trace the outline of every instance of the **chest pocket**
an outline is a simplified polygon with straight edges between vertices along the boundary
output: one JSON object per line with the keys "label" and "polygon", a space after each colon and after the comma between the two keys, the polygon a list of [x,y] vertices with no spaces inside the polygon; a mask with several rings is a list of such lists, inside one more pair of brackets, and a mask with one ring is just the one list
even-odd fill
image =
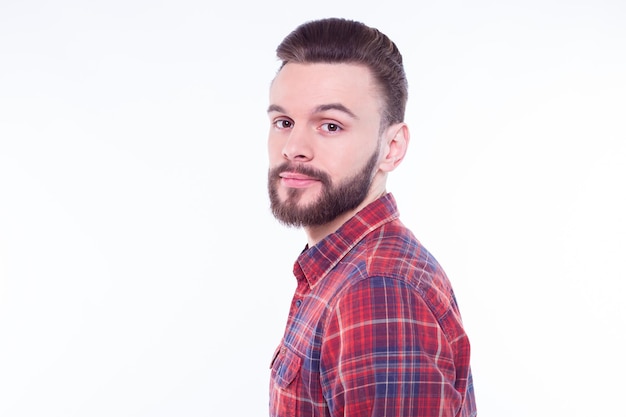
{"label": "chest pocket", "polygon": [[300,371],[302,359],[286,347],[281,345],[275,352],[271,365],[272,380],[276,386],[284,390],[288,388],[294,380]]}

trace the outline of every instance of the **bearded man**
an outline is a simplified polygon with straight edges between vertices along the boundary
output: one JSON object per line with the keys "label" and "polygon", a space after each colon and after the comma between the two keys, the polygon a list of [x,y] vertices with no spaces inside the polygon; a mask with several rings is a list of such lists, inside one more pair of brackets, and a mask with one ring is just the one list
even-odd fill
{"label": "bearded man", "polygon": [[272,359],[270,385],[270,417],[453,416],[476,416],[476,409],[470,364],[470,346],[449,279],[435,259],[400,221],[395,199],[386,189],[387,175],[403,161],[409,141],[409,130],[404,118],[408,89],[400,51],[388,37],[376,29],[351,20],[333,18],[307,22],[288,35],[276,50],[282,64],[270,88],[268,153],[270,162],[268,185],[272,213],[282,224],[304,228],[308,243],[293,266],[297,285],[289,313],[285,333]]}

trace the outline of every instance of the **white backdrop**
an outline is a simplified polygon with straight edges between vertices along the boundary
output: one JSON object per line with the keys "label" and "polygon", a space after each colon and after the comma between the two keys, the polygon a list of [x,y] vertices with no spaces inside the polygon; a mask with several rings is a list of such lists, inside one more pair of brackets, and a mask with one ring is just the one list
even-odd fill
{"label": "white backdrop", "polygon": [[282,228],[270,215],[265,189],[268,85],[278,66],[273,51],[284,35],[306,20],[333,15],[361,20],[386,32],[403,51],[411,87],[407,119],[413,135],[408,158],[392,176],[388,187],[398,199],[403,220],[441,262],[453,282],[472,343],[476,393],[481,416],[599,416],[623,413],[625,335],[626,167],[626,3],[619,0],[537,1],[320,1],[298,5],[274,0],[218,3],[195,0],[24,1],[2,0],[0,7],[0,417],[43,416],[266,416],[269,359],[281,336],[293,287],[292,263],[305,241],[302,231]]}

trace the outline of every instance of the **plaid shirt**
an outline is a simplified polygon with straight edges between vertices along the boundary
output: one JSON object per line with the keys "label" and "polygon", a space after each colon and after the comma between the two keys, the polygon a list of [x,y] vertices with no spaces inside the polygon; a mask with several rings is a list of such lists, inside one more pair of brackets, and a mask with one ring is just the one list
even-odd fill
{"label": "plaid shirt", "polygon": [[437,262],[400,221],[394,198],[389,193],[362,210],[335,232],[301,254],[294,265],[294,273],[298,283],[289,314],[285,335],[272,360],[270,386],[270,417],[325,416],[343,417],[384,416],[388,417],[455,416],[476,416],[476,411],[470,366],[470,346],[449,281]]}

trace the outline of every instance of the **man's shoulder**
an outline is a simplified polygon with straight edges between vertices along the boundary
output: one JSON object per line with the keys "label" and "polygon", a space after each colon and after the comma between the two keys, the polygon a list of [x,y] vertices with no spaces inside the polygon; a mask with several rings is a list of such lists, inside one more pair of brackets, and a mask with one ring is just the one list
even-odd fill
{"label": "man's shoulder", "polygon": [[362,243],[361,256],[366,259],[368,270],[368,275],[377,276],[399,277],[404,278],[412,276],[416,271],[422,272],[438,272],[441,268],[433,256],[420,242],[411,231],[398,220],[386,224],[368,234]]}
{"label": "man's shoulder", "polygon": [[414,235],[414,234],[398,220],[384,225],[367,236],[356,249],[359,250],[355,257],[360,259],[365,270],[360,275],[360,279],[367,279],[372,277],[397,280],[416,290],[423,297],[428,300],[434,297],[439,303],[448,304],[450,300],[443,302],[442,297],[446,299],[451,297],[452,291],[451,285],[445,271],[434,256],[429,251]]}
{"label": "man's shoulder", "polygon": [[325,290],[333,293],[338,296],[364,280],[375,278],[398,281],[420,293],[424,298],[430,298],[429,293],[433,292],[447,294],[451,293],[451,286],[443,269],[435,258],[420,242],[411,231],[401,221],[396,219],[372,230],[349,250],[343,258],[337,263],[324,281]]}

